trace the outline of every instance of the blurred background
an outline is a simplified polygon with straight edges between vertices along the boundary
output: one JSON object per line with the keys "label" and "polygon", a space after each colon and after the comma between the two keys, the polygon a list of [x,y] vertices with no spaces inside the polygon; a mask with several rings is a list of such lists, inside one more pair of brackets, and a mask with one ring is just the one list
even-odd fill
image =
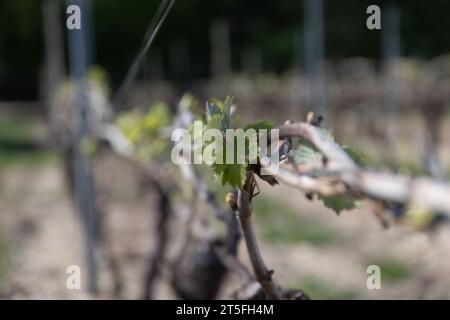
{"label": "blurred background", "polygon": [[[35,298],[140,298],[149,258],[154,250],[157,224],[154,192],[145,192],[137,168],[105,151],[87,166],[83,156],[70,149],[73,109],[80,110],[80,122],[102,121],[128,110],[148,110],[154,103],[165,102],[172,114],[183,93],[190,92],[203,102],[210,97],[224,98],[228,93],[236,97],[237,115],[243,120],[269,119],[279,126],[286,120],[302,121],[310,109],[325,116],[324,126],[332,130],[338,142],[364,150],[370,168],[447,179],[450,167],[450,132],[448,107],[450,103],[450,2],[442,0],[433,1],[279,0],[275,1],[257,0],[176,1],[149,50],[142,58],[131,81],[125,80],[159,7],[169,1],[105,0],[64,1],[52,0],[1,0],[0,5],[0,298],[30,299]],[[282,186],[272,189],[262,186],[261,194],[255,201],[257,228],[266,260],[282,284],[306,291],[313,299],[450,298],[450,233],[446,224],[418,231],[410,227],[396,226],[384,230],[366,207],[336,215],[315,201],[309,201],[298,192]],[[104,212],[103,234],[108,234],[106,254],[96,254],[93,224],[82,204],[92,201],[93,183]],[[65,285],[68,265],[79,265],[86,271],[81,290],[68,290]],[[82,31],[69,31],[66,27],[66,8],[71,2],[82,7]],[[161,273],[155,286],[153,298],[179,298],[169,280],[172,275]],[[382,290],[368,290],[366,286],[366,267],[376,263],[382,268]],[[366,28],[367,8],[374,3],[381,8],[381,30]],[[74,85],[87,73],[88,100],[95,110],[76,109],[83,99]],[[228,297],[240,280],[231,275],[217,297]],[[248,265],[247,254],[240,246],[239,257]],[[97,285],[84,284],[93,277],[97,279]],[[224,191],[212,182],[221,197]],[[79,142],[85,129],[81,124]],[[66,171],[75,168],[75,177]]]}

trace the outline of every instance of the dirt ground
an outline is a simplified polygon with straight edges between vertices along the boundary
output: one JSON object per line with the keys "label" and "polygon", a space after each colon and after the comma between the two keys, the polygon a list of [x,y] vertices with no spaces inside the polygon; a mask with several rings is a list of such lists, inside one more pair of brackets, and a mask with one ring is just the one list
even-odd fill
{"label": "dirt ground", "polygon": [[[314,298],[373,299],[450,298],[450,260],[448,256],[450,248],[450,230],[445,225],[432,232],[419,232],[396,225],[385,231],[375,218],[364,208],[342,213],[338,216],[318,203],[309,201],[300,193],[283,186],[273,188],[262,186],[262,195],[254,201],[277,201],[275,205],[278,209],[273,215],[282,220],[286,210],[292,219],[298,219],[309,228],[318,228],[337,236],[337,240],[319,241],[313,236],[291,241],[264,236],[265,220],[258,219],[257,231],[263,241],[262,250],[269,266],[275,270],[274,276],[283,286],[302,288]],[[32,168],[12,167],[1,173],[1,237],[8,247],[8,257],[2,297],[16,299],[29,298],[48,299],[92,299],[83,284],[82,290],[68,290],[65,285],[68,275],[65,271],[69,265],[79,265],[84,271],[83,242],[79,220],[66,193],[63,176],[57,164]],[[143,286],[143,277],[154,239],[154,222],[150,196],[137,201],[127,200],[128,195],[122,195],[121,204],[112,204],[108,213],[108,226],[114,236],[114,249],[120,263],[125,285],[122,297],[127,299],[140,298]],[[369,264],[380,264],[382,289],[369,291],[366,286],[367,276],[366,269]],[[100,265],[100,298],[111,298],[111,283],[106,266]],[[167,279],[162,279],[157,286],[155,299],[175,298],[167,283]],[[241,246],[238,256],[248,265],[245,249]],[[229,286],[234,287],[236,279],[231,277]],[[220,297],[227,298],[224,292]]]}
{"label": "dirt ground", "polygon": [[[275,271],[274,278],[285,287],[302,289],[314,299],[433,299],[450,298],[450,229],[448,225],[442,225],[431,231],[416,231],[397,225],[385,230],[366,207],[337,215],[317,201],[310,201],[300,192],[284,186],[270,187],[261,182],[261,194],[254,199],[256,227],[263,255],[269,267]],[[112,281],[105,259],[99,259],[99,295],[95,297],[88,293],[86,282],[84,247],[80,219],[67,192],[61,163],[54,154],[48,158],[23,161],[10,160],[0,167],[0,298],[15,299],[64,299],[117,298],[112,293]],[[120,298],[129,299],[141,298],[144,285],[143,281],[149,258],[153,251],[156,225],[155,199],[152,192],[142,192],[137,184],[136,171],[111,159],[100,163],[102,192],[106,195],[106,228],[111,239],[111,250],[119,262],[124,289]],[[170,274],[165,270],[155,289],[154,299],[170,299],[176,297],[169,284]],[[412,135],[404,134],[402,147],[404,158],[411,158],[411,153],[417,154],[420,148],[417,131],[412,130]],[[79,265],[82,271],[82,290],[69,290],[66,286],[69,265]],[[368,290],[366,283],[368,276],[366,270],[369,265],[378,265],[381,270],[381,290]],[[239,285],[239,279],[231,274],[218,298],[227,298]],[[239,250],[239,259],[249,266],[247,253],[241,242]],[[44,136],[41,124],[33,136]],[[179,231],[175,223],[169,232],[176,235]],[[372,146],[365,144],[368,149],[377,149],[379,145]],[[448,137],[450,127],[446,127],[444,136]],[[349,131],[344,136],[356,136]],[[450,154],[447,149],[442,155]],[[97,252],[100,258],[104,252]]]}

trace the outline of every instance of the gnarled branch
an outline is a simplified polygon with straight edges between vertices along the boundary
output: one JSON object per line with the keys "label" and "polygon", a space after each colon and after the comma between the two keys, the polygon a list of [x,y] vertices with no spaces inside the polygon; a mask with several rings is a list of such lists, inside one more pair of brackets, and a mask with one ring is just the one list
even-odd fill
{"label": "gnarled branch", "polygon": [[381,201],[401,203],[407,205],[418,206],[423,209],[441,212],[450,217],[450,185],[427,177],[421,177],[413,178],[405,175],[371,171],[359,167],[338,144],[333,141],[330,136],[321,129],[307,123],[294,123],[280,127],[280,139],[288,137],[300,137],[312,143],[321,153],[325,158],[323,170],[318,174],[311,174],[288,169],[284,166],[278,170],[268,167],[268,159],[261,159],[261,164],[265,167],[266,172],[275,176],[282,181],[306,192],[315,192],[323,195],[340,194],[357,194]]}

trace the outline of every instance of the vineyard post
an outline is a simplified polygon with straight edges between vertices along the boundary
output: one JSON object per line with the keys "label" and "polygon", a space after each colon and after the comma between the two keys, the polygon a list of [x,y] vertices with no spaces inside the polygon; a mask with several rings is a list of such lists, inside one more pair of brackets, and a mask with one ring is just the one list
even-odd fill
{"label": "vineyard post", "polygon": [[95,210],[91,163],[81,150],[82,139],[87,136],[89,130],[88,125],[88,107],[89,100],[87,96],[87,92],[86,73],[89,67],[91,59],[91,44],[89,43],[91,31],[89,21],[89,0],[70,1],[71,2],[79,5],[83,13],[82,26],[81,30],[68,30],[69,54],[70,67],[72,75],[75,79],[77,84],[76,94],[73,107],[73,117],[75,120],[75,125],[72,144],[73,144],[73,168],[75,197],[83,224],[85,241],[85,250],[88,269],[88,274],[89,292],[95,295],[98,293],[97,275],[97,265],[95,255]]}

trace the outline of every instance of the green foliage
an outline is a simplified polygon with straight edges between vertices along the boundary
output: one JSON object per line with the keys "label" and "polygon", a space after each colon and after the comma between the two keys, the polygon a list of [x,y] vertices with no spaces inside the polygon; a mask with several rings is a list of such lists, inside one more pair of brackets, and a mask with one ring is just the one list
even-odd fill
{"label": "green foliage", "polygon": [[320,158],[320,153],[316,151],[312,148],[308,146],[304,145],[300,145],[300,146],[290,151],[295,164],[306,164],[314,162],[318,159]]}
{"label": "green foliage", "polygon": [[[294,147],[290,152],[294,161],[294,163],[299,164],[309,164],[314,162],[321,158],[321,153],[308,141],[302,138],[299,138],[299,144]],[[334,136],[331,132],[326,130],[322,130],[322,133],[328,138],[334,142]]]}
{"label": "green foliage", "polygon": [[358,165],[363,166],[367,165],[368,161],[368,158],[366,154],[362,151],[354,147],[343,145],[342,148],[352,159],[354,161],[358,164]]}
{"label": "green foliage", "polygon": [[[258,150],[258,135],[246,135],[245,140],[245,155],[238,155],[242,161],[237,161],[236,154],[237,138],[235,135],[232,141],[225,135],[226,130],[231,128],[231,107],[233,103],[233,97],[227,96],[224,101],[214,98],[208,101],[206,108],[206,118],[204,130],[211,129],[218,129],[222,134],[222,139],[204,142],[202,146],[202,151],[211,144],[215,144],[217,148],[210,148],[216,152],[215,158],[221,160],[222,163],[215,163],[211,165],[216,176],[220,178],[221,182],[237,188],[242,187],[246,177],[246,169],[251,160],[252,151]],[[305,164],[312,163],[320,159],[321,155],[315,148],[306,141],[302,141],[300,145],[292,150],[291,153],[296,164]],[[352,199],[340,196],[333,196],[331,197],[319,197],[327,207],[339,214],[342,210],[349,210],[361,205],[357,199]],[[343,148],[355,162],[361,165],[365,164],[367,158],[364,153],[354,148],[347,146],[343,146]],[[265,120],[260,120],[256,122],[246,125],[244,130],[254,129],[256,131],[264,129],[269,130],[273,128],[273,124]],[[234,149],[235,160],[233,164],[226,164],[227,152],[233,143]],[[330,139],[334,140],[332,133],[324,130],[325,134],[329,135]]]}
{"label": "green foliage", "polygon": [[[256,162],[258,153],[258,130],[265,129],[270,130],[273,126],[270,122],[263,120],[247,125],[244,130],[238,131],[234,131],[234,135],[226,135],[226,130],[231,128],[231,107],[233,103],[233,97],[227,96],[224,101],[215,98],[208,101],[206,108],[206,122],[203,130],[212,129],[218,129],[221,133],[221,140],[206,141],[202,146],[202,152],[208,147],[214,147],[216,161],[211,166],[214,172],[215,176],[219,178],[223,185],[230,185],[231,187],[238,188],[242,187],[245,181],[248,164]],[[238,154],[238,146],[239,140],[238,136],[244,139],[244,154]],[[233,163],[227,163],[227,152],[231,152],[233,149],[234,159]],[[253,128],[254,132],[246,131]]]}
{"label": "green foliage", "polygon": [[[320,157],[320,153],[312,146],[306,141],[302,141],[302,143],[296,148],[291,151],[294,161],[297,164],[308,163],[313,161]],[[366,154],[362,151],[355,147],[345,145],[340,146],[348,155],[354,161],[360,166],[364,166],[368,163],[368,158]],[[332,133],[328,131],[323,131],[330,139],[334,141],[334,137]]]}
{"label": "green foliage", "polygon": [[319,196],[319,199],[322,200],[323,204],[328,208],[332,210],[337,214],[339,215],[342,211],[347,210],[351,210],[362,206],[362,201],[357,199],[353,199],[345,196],[339,195],[335,195],[331,196]]}
{"label": "green foliage", "polygon": [[[340,195],[335,195],[333,196],[326,196],[328,197],[321,196],[319,197],[323,202],[326,207],[331,209],[338,214],[345,210],[351,210],[355,208],[358,208],[362,206],[362,200],[344,196]],[[356,148],[344,145],[342,148],[357,164],[362,166],[366,165],[367,161],[367,156],[360,150]]]}
{"label": "green foliage", "polygon": [[238,187],[236,188],[242,187],[245,182],[246,178],[246,165],[234,164],[227,164],[223,165],[218,165],[214,166],[215,173],[222,176],[222,184],[225,185],[227,184],[233,187]]}
{"label": "green foliage", "polygon": [[[212,129],[217,129],[221,131],[222,141],[209,141],[204,144],[204,148],[211,144],[215,144],[217,148],[215,150],[219,152],[215,154],[216,162],[211,165],[215,174],[215,176],[220,178],[223,185],[228,185],[239,188],[244,184],[246,176],[246,164],[244,163],[239,164],[235,162],[230,164],[226,164],[227,155],[226,153],[232,145],[231,141],[226,141],[225,130],[230,129],[231,107],[233,100],[232,96],[227,96],[223,102],[215,98],[208,101],[206,108],[206,123],[205,130]],[[220,159],[222,163],[217,163]],[[236,147],[234,150],[236,156]]]}
{"label": "green foliage", "polygon": [[231,108],[234,98],[231,96],[227,96],[224,101],[222,101],[216,98],[213,98],[209,100],[206,107],[207,125],[208,128],[213,128],[221,130],[223,133],[225,130],[230,128]]}
{"label": "green foliage", "polygon": [[[350,210],[362,206],[362,200],[340,195],[326,196],[319,196],[319,198],[327,208],[329,208],[338,214],[345,210]],[[292,150],[290,151],[295,164],[311,164],[318,161],[322,155],[316,149],[307,142],[303,141],[304,142]],[[342,146],[343,150],[359,165],[365,165],[367,162],[367,156],[361,151],[355,148],[347,146]],[[329,135],[330,139],[334,140],[333,135],[327,131],[323,131]]]}
{"label": "green foliage", "polygon": [[[258,140],[257,131],[263,129],[269,130],[273,128],[273,124],[265,120],[260,120],[245,126],[245,131],[251,129],[255,130],[254,135],[248,134],[245,137],[245,155],[237,155],[237,136],[233,135],[231,139],[226,134],[226,130],[231,128],[231,109],[233,102],[232,96],[227,96],[224,101],[214,98],[208,101],[206,108],[205,124],[202,130],[212,129],[216,129],[220,131],[219,137],[211,138],[211,142],[202,140],[201,147],[202,154],[209,146],[208,151],[214,152],[215,161],[211,166],[214,172],[214,176],[220,179],[221,183],[236,188],[242,187],[245,181],[246,177],[247,168],[251,160],[251,151],[255,149],[258,154]],[[324,205],[339,214],[345,210],[350,210],[361,205],[361,200],[339,195],[332,196],[318,196]],[[315,162],[321,158],[321,154],[312,145],[306,141],[301,141],[301,144],[294,148],[291,152],[293,159],[296,164],[306,164]],[[364,153],[354,148],[347,146],[342,147],[356,163],[363,165],[366,161],[366,157]],[[227,165],[227,152],[230,152],[232,144],[234,147],[234,163]],[[327,131],[323,131],[330,139],[334,140],[332,133]],[[220,164],[217,160],[222,160]],[[198,139],[194,137],[195,142]]]}
{"label": "green foliage", "polygon": [[258,121],[248,124],[245,128],[245,130],[252,129],[256,130],[260,130],[264,129],[269,130],[273,128],[273,123],[269,122],[271,121],[263,120],[258,120]]}
{"label": "green foliage", "polygon": [[128,139],[136,146],[136,156],[141,160],[145,161],[151,158],[165,154],[169,149],[170,146],[167,140],[161,136],[161,129],[170,125],[172,118],[167,105],[164,103],[157,103],[151,107],[147,114],[143,115],[140,113],[135,111],[123,113],[117,117],[117,125]]}

